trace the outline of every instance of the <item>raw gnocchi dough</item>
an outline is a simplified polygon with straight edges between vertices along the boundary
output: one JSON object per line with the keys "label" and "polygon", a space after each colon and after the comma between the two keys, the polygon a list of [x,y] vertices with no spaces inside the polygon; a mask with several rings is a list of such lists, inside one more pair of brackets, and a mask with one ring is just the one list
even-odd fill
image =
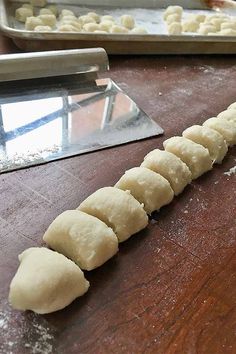
{"label": "raw gnocchi dough", "polygon": [[30,3],[32,6],[43,7],[46,5],[47,1],[45,0],[30,0]]}
{"label": "raw gnocchi dough", "polygon": [[25,8],[21,7],[21,8],[16,9],[15,14],[15,18],[20,22],[21,22],[25,23],[27,18],[33,16],[33,10],[29,8]]}
{"label": "raw gnocchi dough", "polygon": [[236,30],[236,23],[229,21],[225,22],[224,21],[221,25],[221,30],[228,29]]}
{"label": "raw gnocchi dough", "polygon": [[183,32],[197,32],[197,31],[199,27],[199,22],[195,21],[191,20],[193,21],[186,21],[182,23],[182,26]]}
{"label": "raw gnocchi dough", "polygon": [[214,33],[217,32],[217,28],[214,25],[210,24],[201,23],[199,29],[198,28],[198,33],[202,35],[206,35],[210,33]]}
{"label": "raw gnocchi dough", "polygon": [[100,266],[113,256],[118,252],[118,240],[112,229],[99,219],[78,210],[68,210],[59,215],[51,224],[45,233],[43,239],[51,248],[73,260],[81,269],[90,270]]}
{"label": "raw gnocchi dough", "polygon": [[145,212],[142,205],[129,193],[114,187],[105,187],[98,190],[81,203],[78,209],[88,214],[96,217],[105,222],[108,226],[112,228],[118,238],[119,242],[123,242],[132,235],[138,232],[147,226],[148,220],[147,214]]}
{"label": "raw gnocchi dough", "polygon": [[87,23],[92,23],[96,24],[96,22],[94,18],[90,16],[86,15],[82,15],[84,16],[80,16],[78,19],[80,23],[81,22],[82,25],[89,24]]}
{"label": "raw gnocchi dough", "polygon": [[35,27],[39,26],[43,26],[44,24],[42,20],[38,17],[37,17],[31,16],[33,17],[28,17],[26,20],[25,25],[25,29],[28,30],[34,30]]}
{"label": "raw gnocchi dough", "polygon": [[166,22],[168,24],[170,24],[174,22],[180,22],[181,20],[181,15],[177,14],[172,14],[168,16],[167,15]]}
{"label": "raw gnocchi dough", "polygon": [[170,152],[174,154],[182,160],[189,168],[192,174],[192,179],[196,179],[204,173],[208,171],[212,168],[212,161],[210,157],[209,151],[201,145],[197,144],[190,140],[183,137],[176,136],[166,140],[163,144],[166,151]]}
{"label": "raw gnocchi dough", "polygon": [[101,22],[108,21],[113,21],[111,22],[115,23],[115,20],[113,16],[109,15],[103,15],[100,19]]}
{"label": "raw gnocchi dough", "polygon": [[223,110],[220,114],[219,113],[217,117],[220,118],[224,118],[226,120],[230,121],[230,122],[235,124],[236,126],[236,109],[228,109],[224,111]]}
{"label": "raw gnocchi dough", "polygon": [[95,31],[100,29],[100,28],[99,24],[95,23],[88,23],[84,25],[83,28],[86,32],[95,32]]}
{"label": "raw gnocchi dough", "polygon": [[178,15],[182,16],[183,10],[184,9],[180,6],[168,6],[164,12],[163,17],[165,21],[167,17],[172,14],[180,14]]}
{"label": "raw gnocchi dough", "polygon": [[219,33],[219,35],[230,36],[236,36],[236,30],[230,29],[222,29]]}
{"label": "raw gnocchi dough", "polygon": [[128,33],[128,29],[125,27],[117,25],[113,25],[110,30],[110,33],[124,34]]}
{"label": "raw gnocchi dough", "polygon": [[236,102],[232,103],[227,109],[229,110],[230,109],[235,109],[236,111]]}
{"label": "raw gnocchi dough", "polygon": [[206,126],[195,125],[186,129],[183,133],[183,137],[184,137],[194,142],[203,146],[208,149],[210,156],[213,161],[217,163],[221,163],[226,154],[228,150],[228,147],[222,135],[216,131]]}
{"label": "raw gnocchi dough", "polygon": [[62,9],[60,14],[60,18],[65,16],[69,16],[67,15],[71,16],[75,16],[74,12],[70,10],[66,9]]}
{"label": "raw gnocchi dough", "polygon": [[133,34],[146,34],[148,33],[146,29],[143,27],[135,27],[128,33]]}
{"label": "raw gnocchi dough", "polygon": [[195,21],[199,23],[201,23],[205,21],[206,17],[206,15],[202,14],[191,14],[188,16],[188,20],[191,21]]}
{"label": "raw gnocchi dough", "polygon": [[85,278],[83,273],[75,263],[58,253],[45,248],[29,248],[19,255],[20,265],[10,285],[9,300],[13,308],[20,310],[31,310],[40,314],[50,313],[61,309],[67,306],[76,298],[84,294],[89,289],[89,283]]}
{"label": "raw gnocchi dough", "polygon": [[43,14],[45,15],[41,15],[37,17],[42,20],[43,24],[46,26],[54,27],[56,24],[56,16],[53,14]]}
{"label": "raw gnocchi dough", "polygon": [[46,8],[42,8],[41,10],[40,8],[39,15],[49,15],[47,14],[51,15],[49,14],[53,15],[51,14],[55,15],[54,14],[50,9]]}
{"label": "raw gnocchi dough", "polygon": [[175,22],[171,23],[170,25],[168,25],[167,29],[169,34],[172,35],[180,35],[182,32],[182,27],[181,23],[177,22]]}
{"label": "raw gnocchi dough", "polygon": [[130,30],[134,28],[135,24],[135,22],[134,18],[130,15],[122,15],[120,21],[121,25],[126,28]]}
{"label": "raw gnocchi dough", "polygon": [[222,135],[229,146],[236,144],[236,129],[235,124],[223,118],[218,118],[214,117],[207,120],[202,124],[205,126],[207,126],[217,131]]}
{"label": "raw gnocchi dough", "polygon": [[35,32],[51,32],[52,30],[53,29],[49,26],[44,25],[42,26],[36,26],[34,29]]}
{"label": "raw gnocchi dough", "polygon": [[107,20],[102,22],[99,24],[99,30],[106,31],[106,32],[110,32],[111,29],[114,24],[114,22],[112,21]]}
{"label": "raw gnocchi dough", "polygon": [[58,27],[58,31],[63,32],[77,32],[79,31],[77,27],[76,27],[71,24],[62,24],[62,25]]}
{"label": "raw gnocchi dough", "polygon": [[116,184],[115,187],[124,190],[128,190],[133,196],[136,199],[141,203],[144,204],[144,210],[149,214],[156,210],[158,210],[163,206],[168,204],[173,200],[174,194],[169,182],[163,177],[159,174],[147,168],[143,167],[136,167],[126,171],[125,173]]}
{"label": "raw gnocchi dough", "polygon": [[147,154],[144,159],[143,164],[142,162],[141,167],[146,167],[161,175],[167,180],[168,180],[175,194],[176,195],[180,194],[186,186],[188,184],[191,182],[191,173],[189,169],[185,163],[181,161],[181,159],[169,152],[157,149],[155,149]]}
{"label": "raw gnocchi dough", "polygon": [[97,13],[93,12],[88,12],[87,14],[88,16],[93,18],[96,22],[97,23],[101,22],[100,21],[100,17]]}

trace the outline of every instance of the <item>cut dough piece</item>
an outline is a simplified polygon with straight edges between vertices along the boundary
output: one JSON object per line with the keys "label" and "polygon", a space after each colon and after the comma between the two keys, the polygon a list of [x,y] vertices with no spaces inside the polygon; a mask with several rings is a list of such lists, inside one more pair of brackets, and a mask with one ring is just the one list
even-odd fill
{"label": "cut dough piece", "polygon": [[146,29],[143,27],[135,27],[128,33],[133,34],[146,34],[148,33]]}
{"label": "cut dough piece", "polygon": [[236,30],[236,24],[235,22],[227,21],[228,22],[223,22],[221,25],[221,30],[228,29]]}
{"label": "cut dough piece", "polygon": [[198,21],[196,22],[201,23],[205,21],[206,17],[206,15],[202,14],[191,14],[188,16],[188,20],[191,21]]}
{"label": "cut dough piece", "polygon": [[79,32],[83,29],[82,28],[79,22],[75,20],[66,20],[68,19],[64,20],[64,18],[61,22],[61,28],[64,25],[69,25],[73,27],[77,32]]}
{"label": "cut dough piece", "polygon": [[163,15],[164,20],[166,20],[167,17],[172,14],[180,14],[178,15],[182,16],[183,10],[184,9],[180,6],[168,6],[164,12]]}
{"label": "cut dough piece", "polygon": [[130,15],[122,15],[120,19],[120,22],[122,26],[130,30],[134,28],[135,24],[135,22],[134,18]]}
{"label": "cut dough piece", "polygon": [[166,19],[166,23],[169,24],[170,24],[174,22],[181,22],[181,15],[177,14],[170,14],[172,15],[168,15]]}
{"label": "cut dough piece", "polygon": [[108,32],[107,31],[99,30],[95,30],[94,33],[101,34],[107,34]]}
{"label": "cut dough piece", "polygon": [[214,117],[207,120],[202,124],[205,126],[207,126],[217,131],[222,135],[229,146],[236,144],[236,128],[234,124],[227,120],[223,118],[218,118]]}
{"label": "cut dough piece", "polygon": [[51,224],[45,233],[43,239],[51,248],[73,260],[77,264],[79,265],[81,269],[90,270],[100,266],[113,256],[118,252],[118,240],[112,229],[99,219],[78,210],[68,210],[59,215]]}
{"label": "cut dough piece", "polygon": [[25,8],[21,7],[21,8],[16,9],[15,13],[15,17],[17,21],[25,23],[27,18],[33,16],[33,10],[29,8]]}
{"label": "cut dough piece", "polygon": [[182,161],[186,163],[190,170],[192,174],[192,179],[196,179],[204,173],[212,169],[212,161],[210,157],[209,151],[201,145],[183,137],[176,136],[166,140],[163,144],[166,151],[170,152],[174,154],[179,157]]}
{"label": "cut dough piece", "polygon": [[132,235],[138,232],[147,226],[148,218],[142,206],[129,192],[125,192],[114,187],[105,187],[98,190],[81,203],[78,209],[88,214],[95,216],[104,222],[113,229],[118,238],[119,242],[122,242],[126,240]]}
{"label": "cut dough piece", "polygon": [[109,15],[106,15],[102,16],[100,20],[101,22],[108,21],[112,21],[114,24],[116,22],[113,16]]}
{"label": "cut dough piece", "polygon": [[96,25],[96,22],[94,18],[90,16],[86,15],[82,15],[84,16],[79,16],[78,20],[80,21],[82,25],[84,25],[90,23],[95,23]]}
{"label": "cut dough piece", "polygon": [[209,24],[211,24],[215,26],[218,32],[219,30],[220,32],[221,27],[221,25],[225,20],[223,18],[215,18],[211,20]]}
{"label": "cut dough piece", "polygon": [[230,122],[235,124],[236,126],[236,109],[228,109],[224,111],[223,110],[220,114],[219,113],[217,117],[220,118],[224,118],[226,120],[230,121]]}
{"label": "cut dough piece", "polygon": [[75,263],[58,253],[45,248],[39,248],[29,248],[19,255],[20,265],[10,285],[9,301],[13,308],[20,310],[31,310],[40,314],[50,313],[61,309],[67,306],[76,298],[84,294],[89,289],[89,282],[84,278],[84,274]]}
{"label": "cut dough piece", "polygon": [[179,158],[173,154],[163,150],[155,149],[147,154],[144,159],[143,164],[142,162],[141,167],[146,167],[161,175],[167,180],[168,180],[175,194],[176,195],[180,194],[186,186],[188,184],[191,182],[191,173],[189,169],[185,163]]}
{"label": "cut dough piece", "polygon": [[40,8],[39,15],[54,15],[54,14],[50,9],[46,8],[42,8],[41,10]]}
{"label": "cut dough piece", "polygon": [[75,16],[74,12],[70,10],[66,9],[62,9],[60,14],[60,18],[64,16]]}
{"label": "cut dough piece", "polygon": [[62,25],[58,27],[58,31],[63,32],[79,32],[80,30],[76,27],[70,24],[62,24]]}
{"label": "cut dough piece", "polygon": [[43,14],[45,15],[41,15],[37,17],[40,18],[42,20],[43,24],[47,26],[54,27],[56,24],[56,16],[53,14]]}
{"label": "cut dough piece", "polygon": [[217,34],[221,35],[226,36],[236,36],[236,30],[230,29],[223,29]]}
{"label": "cut dough piece", "polygon": [[171,35],[180,35],[182,32],[182,27],[181,23],[178,22],[175,22],[171,23],[169,26],[168,24],[167,30],[168,28],[168,33]]}
{"label": "cut dough piece", "polygon": [[193,20],[191,21],[186,21],[182,23],[182,26],[183,32],[197,32],[197,31],[199,27],[199,22]]}
{"label": "cut dough piece", "polygon": [[26,20],[25,25],[25,29],[28,30],[34,30],[35,27],[39,26],[43,26],[44,24],[42,20],[38,17],[37,17],[31,16],[33,17],[28,17]]}
{"label": "cut dough piece", "polygon": [[210,156],[213,161],[217,163],[221,163],[226,154],[228,150],[228,147],[222,135],[216,131],[206,126],[195,125],[186,129],[183,133],[183,137],[184,137],[194,142],[203,146],[209,150]]}
{"label": "cut dough piece", "polygon": [[58,9],[56,5],[48,5],[47,8],[48,9],[57,17],[58,15]]}
{"label": "cut dough piece", "polygon": [[122,26],[117,25],[113,25],[110,30],[110,33],[120,34],[124,34],[128,33],[128,29]]}
{"label": "cut dough piece", "polygon": [[53,29],[49,26],[44,25],[42,26],[36,26],[34,29],[34,31],[39,32],[51,32],[52,30]]}
{"label": "cut dough piece", "polygon": [[32,6],[43,7],[46,5],[47,1],[45,0],[30,0],[30,3]]}
{"label": "cut dough piece", "polygon": [[163,206],[168,204],[173,200],[174,194],[169,182],[163,177],[159,174],[147,168],[143,167],[136,167],[126,171],[125,173],[116,184],[115,187],[124,190],[128,190],[133,196],[136,199],[141,203],[144,204],[144,208],[147,213],[150,214],[154,211],[159,209]]}
{"label": "cut dough piece", "polygon": [[227,109],[235,109],[236,111],[236,102],[235,102],[231,104]]}
{"label": "cut dough piece", "polygon": [[99,24],[95,23],[88,23],[84,25],[83,28],[86,32],[93,32],[100,29],[100,28]]}
{"label": "cut dough piece", "polygon": [[107,20],[102,22],[99,24],[99,29],[103,31],[109,32],[114,24],[114,22],[112,21]]}
{"label": "cut dough piece", "polygon": [[96,22],[97,23],[101,22],[100,21],[100,17],[97,13],[93,12],[88,12],[87,15],[88,16],[93,18]]}
{"label": "cut dough piece", "polygon": [[207,24],[201,23],[199,29],[198,28],[198,33],[202,35],[206,35],[210,33],[214,33],[218,31],[217,30],[215,26],[211,24]]}

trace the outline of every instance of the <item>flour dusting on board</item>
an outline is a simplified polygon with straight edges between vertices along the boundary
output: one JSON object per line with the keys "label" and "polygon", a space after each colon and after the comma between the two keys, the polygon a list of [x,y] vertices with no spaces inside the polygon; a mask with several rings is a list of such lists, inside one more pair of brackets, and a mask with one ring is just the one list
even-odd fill
{"label": "flour dusting on board", "polygon": [[236,165],[234,166],[227,171],[223,173],[225,174],[223,175],[231,176],[236,174]]}
{"label": "flour dusting on board", "polygon": [[49,328],[48,328],[46,320],[42,317],[34,314],[30,312],[26,314],[20,313],[22,312],[12,311],[6,303],[3,308],[5,309],[0,311],[0,354],[14,354],[17,350],[21,350],[22,353],[43,354],[51,354],[53,350],[54,332]]}

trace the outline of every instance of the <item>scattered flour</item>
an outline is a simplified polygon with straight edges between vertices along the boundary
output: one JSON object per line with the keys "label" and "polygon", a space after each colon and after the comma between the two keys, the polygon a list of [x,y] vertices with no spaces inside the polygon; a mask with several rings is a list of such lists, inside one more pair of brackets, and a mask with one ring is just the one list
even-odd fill
{"label": "scattered flour", "polygon": [[236,174],[236,165],[234,166],[228,170],[229,171],[224,172],[224,175],[230,176],[234,174]]}

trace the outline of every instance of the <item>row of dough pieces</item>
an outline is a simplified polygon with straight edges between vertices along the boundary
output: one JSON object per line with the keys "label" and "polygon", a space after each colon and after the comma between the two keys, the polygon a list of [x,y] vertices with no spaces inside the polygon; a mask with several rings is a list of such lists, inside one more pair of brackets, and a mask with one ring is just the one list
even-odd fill
{"label": "row of dough pieces", "polygon": [[[118,33],[123,34],[127,33],[134,34],[145,34],[148,32],[142,27],[136,27],[134,18],[130,15],[122,15],[120,19],[120,23],[117,23],[114,17],[109,15],[101,16],[94,12],[89,12],[85,15],[77,17],[72,10],[62,9],[59,15],[56,5],[50,5],[46,8],[39,9],[39,16],[33,16],[34,12],[32,5],[28,4],[23,4],[20,8],[16,9],[15,16],[16,20],[25,24],[25,29],[27,30],[41,32],[49,32],[54,30],[62,32],[83,32],[106,33]],[[58,14],[59,16],[57,21]]]}
{"label": "row of dough pieces", "polygon": [[198,14],[189,14],[186,20],[181,22],[183,14],[183,8],[180,6],[170,6],[164,11],[163,18],[167,26],[167,30],[169,34],[174,35],[179,35],[185,32],[197,33],[200,35],[236,35],[236,16],[229,16],[223,13],[216,13],[212,15]]}
{"label": "row of dough pieces", "polygon": [[100,266],[118,252],[118,243],[124,241],[147,226],[148,222],[148,214],[171,202],[174,197],[181,193],[190,182],[211,169],[214,163],[221,163],[228,150],[228,146],[236,145],[236,102],[225,111],[221,113],[216,117],[208,119],[202,125],[194,125],[184,131],[182,137],[176,136],[166,140],[164,144],[164,150],[156,149],[147,154],[140,167],[136,167],[126,171],[114,187],[105,187],[98,190],[81,203],[76,210],[68,210],[64,212],[55,219],[44,234],[43,239],[53,251],[46,248],[29,248],[19,255],[20,266],[10,285],[9,301],[14,308],[21,310],[29,309],[39,313],[49,313],[63,308],[69,304],[76,298],[84,294],[89,289],[89,283],[85,278],[82,270],[91,270]]}

